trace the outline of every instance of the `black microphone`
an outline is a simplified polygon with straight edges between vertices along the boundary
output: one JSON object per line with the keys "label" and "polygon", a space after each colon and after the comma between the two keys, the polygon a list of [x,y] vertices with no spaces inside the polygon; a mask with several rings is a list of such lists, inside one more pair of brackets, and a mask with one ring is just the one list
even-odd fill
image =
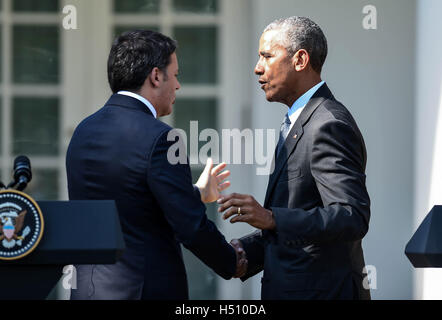
{"label": "black microphone", "polygon": [[14,185],[17,184],[17,188],[16,189],[20,191],[24,190],[29,182],[31,181],[32,177],[31,166],[29,158],[25,156],[18,156],[14,161]]}

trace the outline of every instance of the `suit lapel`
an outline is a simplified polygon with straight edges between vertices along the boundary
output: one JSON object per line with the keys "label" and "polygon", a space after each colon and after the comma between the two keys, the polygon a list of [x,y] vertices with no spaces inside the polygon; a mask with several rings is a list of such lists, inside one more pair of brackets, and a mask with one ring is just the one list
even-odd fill
{"label": "suit lapel", "polygon": [[299,141],[302,137],[304,132],[303,128],[310,119],[314,112],[324,100],[334,98],[326,83],[319,88],[306,105],[290,131],[280,152],[276,158],[274,158],[275,165],[273,173],[269,176],[269,181],[266,193],[264,207],[267,207],[274,188],[283,168],[289,157],[294,151]]}

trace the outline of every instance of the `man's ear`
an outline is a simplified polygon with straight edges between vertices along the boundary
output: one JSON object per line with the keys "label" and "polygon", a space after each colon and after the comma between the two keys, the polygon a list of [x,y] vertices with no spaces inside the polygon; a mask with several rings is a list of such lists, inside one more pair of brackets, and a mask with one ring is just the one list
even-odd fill
{"label": "man's ear", "polygon": [[161,70],[157,67],[155,67],[149,75],[148,78],[152,86],[152,87],[156,88],[160,86],[161,78],[162,77]]}
{"label": "man's ear", "polygon": [[307,67],[309,63],[309,59],[310,60],[308,52],[304,49],[299,49],[295,54],[292,59],[293,66],[295,70],[299,72],[305,70]]}

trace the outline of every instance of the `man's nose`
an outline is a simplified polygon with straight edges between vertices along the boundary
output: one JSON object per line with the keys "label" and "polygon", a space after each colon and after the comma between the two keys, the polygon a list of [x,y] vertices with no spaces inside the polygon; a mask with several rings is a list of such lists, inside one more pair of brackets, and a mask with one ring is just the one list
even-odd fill
{"label": "man's nose", "polygon": [[181,87],[180,83],[178,80],[177,83],[176,90],[179,90]]}
{"label": "man's nose", "polygon": [[254,71],[256,75],[262,75],[263,73],[263,69],[260,63],[260,61],[258,61],[255,67]]}

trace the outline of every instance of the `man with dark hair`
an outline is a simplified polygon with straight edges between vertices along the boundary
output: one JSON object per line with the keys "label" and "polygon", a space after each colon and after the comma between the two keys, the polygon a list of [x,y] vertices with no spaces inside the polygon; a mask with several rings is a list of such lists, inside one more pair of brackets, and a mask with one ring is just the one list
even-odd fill
{"label": "man with dark hair", "polygon": [[77,289],[71,291],[71,299],[188,299],[188,292],[186,274],[180,244],[181,243],[223,278],[228,279],[240,272],[247,262],[226,242],[224,237],[206,216],[204,203],[218,200],[221,191],[231,184],[225,180],[229,174],[223,163],[215,167],[210,159],[196,185],[192,185],[189,164],[171,164],[167,157],[169,149],[176,141],[168,141],[168,134],[173,129],[156,118],[171,114],[176,92],[180,87],[177,77],[178,67],[175,41],[159,33],[151,31],[133,31],[122,34],[113,44],[108,61],[108,80],[114,94],[101,109],[81,122],[74,133],[68,149],[66,162],[69,194],[70,200],[97,199],[112,199],[116,201],[126,247],[121,259],[114,265],[77,265]]}
{"label": "man with dark hair", "polygon": [[368,231],[370,215],[370,201],[365,184],[366,150],[362,135],[349,111],[336,100],[320,76],[327,54],[327,41],[319,26],[308,18],[293,17],[275,21],[264,30],[259,43],[259,60],[255,69],[267,100],[285,103],[289,108],[282,125],[278,144],[275,153],[275,167],[270,176],[263,208],[251,195],[232,194],[220,199],[220,212],[225,211],[224,220],[233,216],[231,223],[245,222],[259,229],[255,233],[231,242],[237,247],[245,250],[248,261],[247,271],[240,276],[243,281],[264,270],[262,281],[262,299],[370,299],[370,291],[363,286],[363,270],[365,265],[361,241]]}

